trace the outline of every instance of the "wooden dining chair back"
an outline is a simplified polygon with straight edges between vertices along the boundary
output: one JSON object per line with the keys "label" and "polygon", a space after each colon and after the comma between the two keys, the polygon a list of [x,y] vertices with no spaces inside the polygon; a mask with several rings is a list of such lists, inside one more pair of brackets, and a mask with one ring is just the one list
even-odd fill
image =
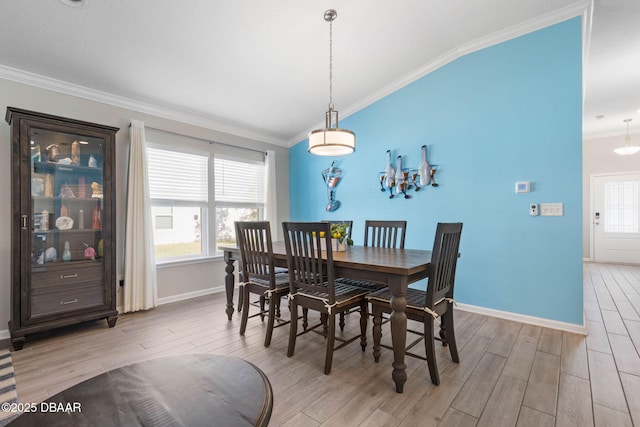
{"label": "wooden dining chair back", "polygon": [[[236,236],[238,245],[240,250],[242,267],[241,274],[242,278],[243,308],[241,312],[241,318],[240,335],[244,335],[249,317],[260,316],[262,320],[267,314],[267,328],[264,345],[269,347],[274,328],[289,323],[280,318],[280,301],[282,297],[288,294],[289,287],[288,283],[289,275],[285,272],[279,272],[275,266],[269,221],[252,221],[250,222],[235,222]],[[258,313],[249,316],[249,296],[253,293],[260,297],[260,309]],[[264,309],[266,301],[269,309]]]}
{"label": "wooden dining chair back", "polygon": [[[432,310],[439,309],[438,304],[444,300],[453,298],[453,292],[455,275],[459,251],[462,223],[439,223],[437,227],[432,254],[432,259],[429,269],[429,274],[424,306]],[[441,306],[446,310],[447,304]]]}
{"label": "wooden dining chair back", "polygon": [[[332,364],[333,351],[343,347],[359,338],[363,352],[366,346],[367,308],[366,296],[368,292],[364,289],[335,282],[333,252],[331,247],[330,226],[328,222],[305,223],[283,222],[283,228],[289,275],[289,295],[291,307],[291,318],[288,351],[287,356],[293,356],[297,336],[312,332],[321,333],[327,340],[324,374],[330,374]],[[335,332],[336,316],[354,307],[359,307],[361,313],[359,334],[350,338],[338,337]],[[299,335],[297,331],[298,306],[321,313],[321,320],[319,324],[305,328]],[[336,347],[335,341],[341,342]],[[323,331],[318,330],[321,326]]]}
{"label": "wooden dining chair back", "polygon": [[[435,340],[442,341],[443,345],[448,345],[452,361],[458,364],[459,358],[455,337],[453,303],[455,276],[459,251],[462,223],[438,223],[436,231],[429,270],[426,291],[412,288],[407,289],[406,299],[407,303],[405,310],[408,319],[423,323],[424,327],[423,331],[406,330],[421,336],[406,347],[406,354],[426,360],[428,364],[432,383],[438,385],[440,382],[435,355]],[[368,298],[372,306],[373,319],[374,355],[375,362],[379,360],[381,347],[392,348],[381,344],[381,336],[382,314],[391,312],[390,304],[391,293],[387,287],[370,294]],[[421,356],[409,350],[424,339],[426,357]],[[439,337],[434,336],[434,323],[437,318],[441,318]]]}
{"label": "wooden dining chair back", "polygon": [[404,249],[406,230],[407,221],[372,220],[366,220],[365,225],[364,246],[391,248],[397,248]]}

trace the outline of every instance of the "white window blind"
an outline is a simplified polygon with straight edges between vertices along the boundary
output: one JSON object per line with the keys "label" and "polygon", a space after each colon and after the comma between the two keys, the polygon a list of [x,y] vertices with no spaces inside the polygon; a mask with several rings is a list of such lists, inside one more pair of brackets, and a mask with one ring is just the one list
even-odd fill
{"label": "white window blind", "polygon": [[154,199],[207,203],[208,199],[208,177],[207,172],[208,156],[153,148],[147,148],[150,197]]}
{"label": "white window blind", "polygon": [[219,157],[215,157],[214,164],[215,178],[215,198],[216,202],[264,204],[264,164],[260,164],[237,161]]}

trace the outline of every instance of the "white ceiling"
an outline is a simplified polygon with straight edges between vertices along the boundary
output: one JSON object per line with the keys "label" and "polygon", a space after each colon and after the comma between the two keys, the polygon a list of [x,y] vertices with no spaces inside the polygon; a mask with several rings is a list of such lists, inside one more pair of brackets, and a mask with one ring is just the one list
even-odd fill
{"label": "white ceiling", "polygon": [[583,131],[585,139],[624,134],[623,118],[632,117],[631,129],[640,127],[640,25],[640,1],[632,0],[504,0],[437,1],[433,0],[352,0],[348,1],[302,0],[193,0],[186,2],[163,0],[86,0],[77,7],[66,5],[74,0],[25,0],[0,3],[0,77],[20,81],[281,145],[291,145],[305,138],[307,131],[322,125],[328,101],[328,24],[323,19],[324,10],[334,7],[339,13],[334,25],[334,103],[342,118],[432,70],[464,54],[575,16],[586,16],[585,91]]}

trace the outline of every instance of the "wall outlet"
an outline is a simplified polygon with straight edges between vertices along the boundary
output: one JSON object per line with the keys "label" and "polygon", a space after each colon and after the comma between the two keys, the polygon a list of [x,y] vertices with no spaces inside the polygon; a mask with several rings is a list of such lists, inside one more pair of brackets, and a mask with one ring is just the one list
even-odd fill
{"label": "wall outlet", "polygon": [[540,212],[541,216],[563,216],[563,203],[540,203]]}
{"label": "wall outlet", "polygon": [[538,216],[538,205],[534,203],[530,205],[529,211],[529,215],[532,216]]}

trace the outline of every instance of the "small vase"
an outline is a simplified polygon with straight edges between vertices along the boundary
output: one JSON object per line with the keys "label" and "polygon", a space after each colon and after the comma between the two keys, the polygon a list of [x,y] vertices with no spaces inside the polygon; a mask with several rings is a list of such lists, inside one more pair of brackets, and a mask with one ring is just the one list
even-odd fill
{"label": "small vase", "polygon": [[64,245],[64,249],[62,257],[63,262],[64,261],[71,261],[71,255],[69,241],[65,241]]}
{"label": "small vase", "polygon": [[339,242],[339,239],[331,239],[332,241],[332,250],[335,252],[342,252],[346,251],[346,242],[344,239],[342,243]]}

